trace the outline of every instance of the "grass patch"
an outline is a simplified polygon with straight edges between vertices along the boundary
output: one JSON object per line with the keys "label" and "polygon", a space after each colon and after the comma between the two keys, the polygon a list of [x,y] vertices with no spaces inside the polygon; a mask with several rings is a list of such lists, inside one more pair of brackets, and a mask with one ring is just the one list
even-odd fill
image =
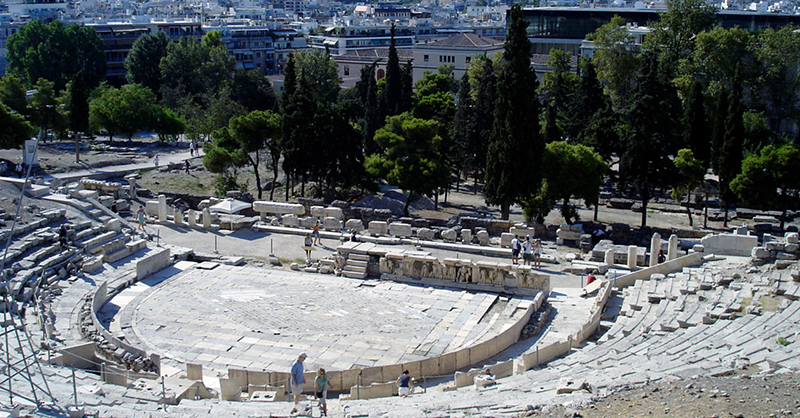
{"label": "grass patch", "polygon": [[777,311],[780,303],[781,298],[772,296],[762,296],[759,300],[761,306],[764,311]]}
{"label": "grass patch", "polygon": [[780,337],[776,340],[777,344],[784,346],[787,346],[792,343],[791,341],[784,337]]}

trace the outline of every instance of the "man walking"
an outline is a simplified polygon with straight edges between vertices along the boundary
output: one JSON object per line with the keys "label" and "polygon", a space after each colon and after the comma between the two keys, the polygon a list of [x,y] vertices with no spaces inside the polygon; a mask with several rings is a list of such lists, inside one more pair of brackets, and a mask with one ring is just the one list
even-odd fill
{"label": "man walking", "polygon": [[298,406],[304,382],[304,369],[303,362],[307,357],[306,353],[301,353],[298,357],[298,359],[293,362],[291,368],[291,394],[293,397],[294,403],[294,407],[290,413],[294,414],[298,412]]}

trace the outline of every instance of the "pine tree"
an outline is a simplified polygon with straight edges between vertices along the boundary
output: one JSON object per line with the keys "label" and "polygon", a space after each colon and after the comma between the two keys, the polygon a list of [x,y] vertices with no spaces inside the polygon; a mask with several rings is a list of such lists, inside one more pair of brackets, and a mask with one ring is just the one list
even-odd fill
{"label": "pine tree", "polygon": [[501,206],[501,219],[508,219],[511,204],[535,194],[541,183],[541,158],[545,147],[539,131],[538,116],[540,107],[537,98],[538,83],[530,62],[531,46],[526,33],[527,22],[523,18],[520,4],[515,4],[509,11],[509,26],[503,54],[503,65],[498,76],[493,127],[491,133],[487,156],[485,194],[487,203]]}
{"label": "pine tree", "polygon": [[595,67],[591,59],[580,59],[580,72],[578,84],[570,99],[563,123],[564,133],[567,137],[576,139],[577,141],[586,145],[593,146],[590,144],[586,144],[583,138],[593,116],[605,106],[606,99],[603,94],[603,89],[598,79]]}

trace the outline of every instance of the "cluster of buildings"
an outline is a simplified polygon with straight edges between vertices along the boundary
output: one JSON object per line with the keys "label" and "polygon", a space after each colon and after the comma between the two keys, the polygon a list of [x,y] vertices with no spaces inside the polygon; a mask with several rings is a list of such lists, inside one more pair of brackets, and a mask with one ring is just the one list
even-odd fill
{"label": "cluster of buildings", "polygon": [[[358,79],[362,66],[377,64],[376,77],[382,77],[391,37],[391,25],[395,25],[395,39],[401,62],[413,61],[415,81],[442,65],[453,65],[455,77],[460,77],[477,54],[493,55],[502,49],[506,26],[507,3],[488,3],[482,0],[422,0],[410,6],[389,2],[366,4],[327,0],[225,0],[209,1],[125,0],[7,0],[0,4],[0,75],[4,74],[7,38],[30,20],[37,19],[47,22],[55,20],[92,26],[104,40],[109,82],[120,85],[125,79],[124,60],[136,39],[143,34],[162,30],[175,40],[188,36],[201,36],[211,30],[218,30],[240,69],[257,69],[266,76],[280,77],[291,52],[312,48],[325,49],[337,61],[342,84],[349,87]],[[556,7],[525,8],[524,15],[529,22],[528,33],[533,45],[532,65],[540,72],[546,71],[546,56],[553,47],[570,52],[574,57],[591,54],[592,46],[583,41],[587,35],[618,14],[629,22],[630,31],[640,39],[648,33],[647,25],[655,20],[667,8],[663,2],[628,3],[623,0],[577,4],[576,0],[550,0]],[[791,1],[750,3],[726,0],[718,5],[717,23],[727,27],[738,26],[752,30],[800,23],[796,6]]]}

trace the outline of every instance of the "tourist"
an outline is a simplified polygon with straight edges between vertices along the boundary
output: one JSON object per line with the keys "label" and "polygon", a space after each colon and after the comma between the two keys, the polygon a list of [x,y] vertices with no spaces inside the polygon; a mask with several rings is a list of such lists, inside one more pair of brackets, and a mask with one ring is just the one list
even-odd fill
{"label": "tourist", "polygon": [[320,232],[320,225],[318,220],[317,220],[313,228],[313,232],[312,235],[314,239],[313,244],[314,245],[321,245]]}
{"label": "tourist", "polygon": [[665,262],[666,260],[666,259],[663,253],[663,250],[659,250],[658,252],[657,261],[659,264]]}
{"label": "tourist", "polygon": [[413,380],[410,376],[408,370],[404,370],[402,374],[398,378],[396,382],[398,389],[398,395],[401,397],[406,397],[410,394],[413,387]]}
{"label": "tourist", "polygon": [[473,380],[476,389],[478,389],[485,386],[489,386],[495,384],[495,376],[488,367],[483,369],[481,373],[475,376]]}
{"label": "tourist", "polygon": [[191,140],[189,146],[190,154],[193,158],[195,150],[195,145],[194,140]]}
{"label": "tourist", "polygon": [[306,234],[306,236],[304,242],[304,249],[306,253],[306,257],[308,261],[311,257],[311,253],[312,249],[313,241],[310,235],[311,234]]}
{"label": "tourist", "polygon": [[520,243],[518,237],[515,235],[511,242],[512,256],[512,264],[517,264],[520,251]]}
{"label": "tourist", "polygon": [[541,264],[542,246],[541,239],[535,239],[533,245],[533,250],[534,268],[538,268],[537,269],[541,268]]}
{"label": "tourist", "polygon": [[530,236],[527,236],[525,240],[522,244],[523,258],[523,264],[525,265],[529,265],[531,264],[532,254],[532,245],[531,241]]}
{"label": "tourist", "polygon": [[66,224],[62,224],[59,230],[59,242],[62,247],[66,247],[68,244],[68,232]]}
{"label": "tourist", "polygon": [[159,159],[158,155],[156,155],[153,160],[154,166],[154,167],[158,167],[159,165]]}
{"label": "tourist", "polygon": [[596,278],[595,274],[599,273],[598,272],[597,270],[593,270],[592,273],[591,271],[587,277],[587,282],[586,284],[587,286],[592,283],[596,280]]}
{"label": "tourist", "polygon": [[190,173],[190,163],[188,159],[186,160],[185,161],[185,171],[188,176]]}
{"label": "tourist", "polygon": [[138,228],[136,229],[139,229],[146,233],[145,224],[146,220],[146,216],[145,211],[142,205],[140,205],[138,209],[136,214],[136,218],[138,223]]}
{"label": "tourist", "polygon": [[0,174],[6,173],[5,172],[7,168],[7,165],[5,161],[3,160],[4,161],[0,161]]}
{"label": "tourist", "polygon": [[318,401],[318,405],[321,409],[321,416],[327,416],[327,409],[326,402],[327,390],[330,385],[324,368],[318,368],[317,375],[314,380],[315,386],[315,397]]}
{"label": "tourist", "polygon": [[357,233],[357,231],[355,230],[353,230],[350,237],[350,241],[353,242],[358,242]]}
{"label": "tourist", "polygon": [[293,396],[294,406],[291,412],[293,414],[298,412],[298,405],[302,392],[304,381],[304,369],[303,362],[307,357],[306,353],[301,353],[296,360],[292,363],[290,371],[291,375],[291,395]]}
{"label": "tourist", "polygon": [[22,178],[23,172],[23,166],[21,162],[17,164],[15,170],[18,177],[18,178]]}

